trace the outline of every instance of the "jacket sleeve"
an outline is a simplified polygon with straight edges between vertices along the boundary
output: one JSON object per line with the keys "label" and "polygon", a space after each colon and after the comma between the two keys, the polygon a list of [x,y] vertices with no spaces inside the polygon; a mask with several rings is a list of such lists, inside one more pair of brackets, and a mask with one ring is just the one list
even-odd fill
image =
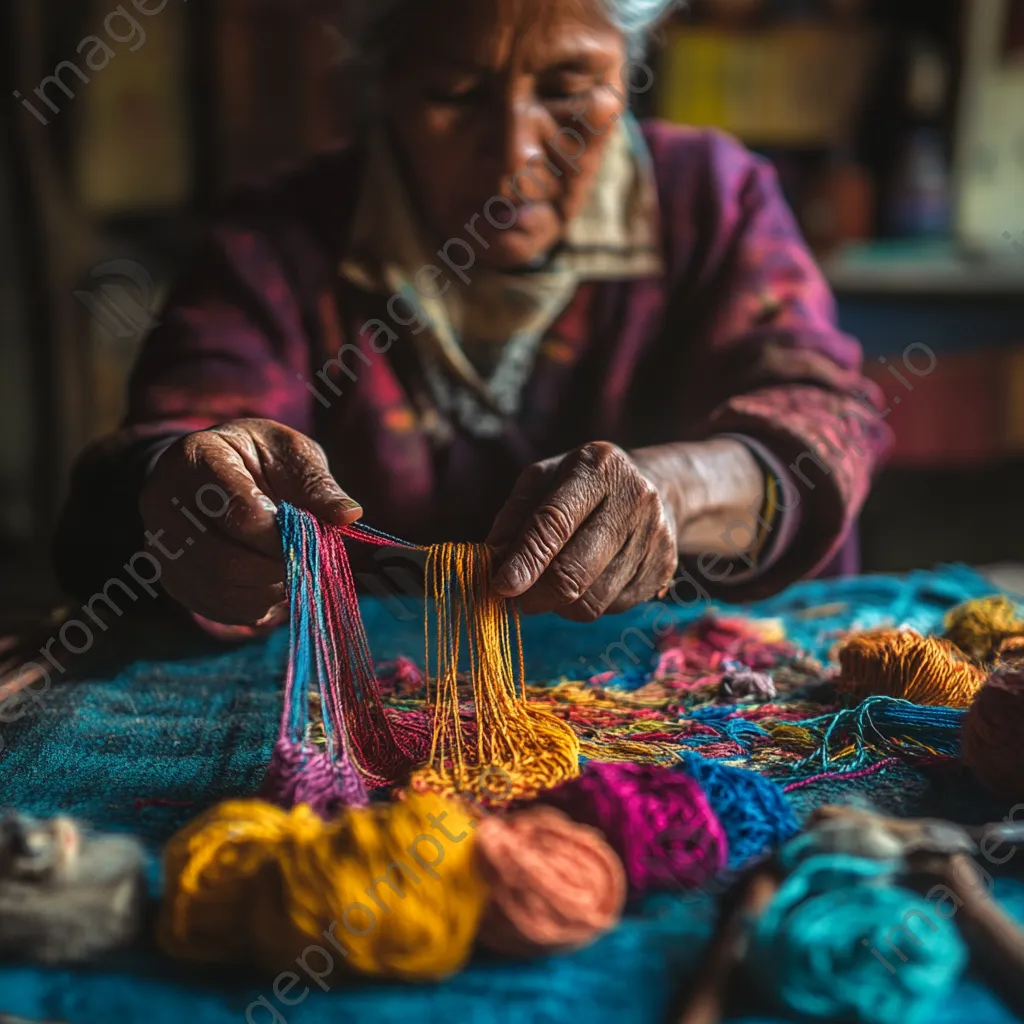
{"label": "jacket sleeve", "polygon": [[125,565],[134,553],[147,550],[137,499],[152,460],[175,438],[229,420],[248,417],[270,418],[307,433],[313,429],[311,397],[302,380],[309,375],[309,345],[297,294],[269,234],[242,221],[226,219],[209,231],[200,253],[169,300],[159,324],[145,342],[130,381],[127,417],[121,430],[88,446],[74,468],[68,498],[55,535],[54,558],[59,581],[70,594],[85,600],[111,579],[123,575]]}
{"label": "jacket sleeve", "polygon": [[862,351],[857,341],[837,329],[835,301],[781,192],[773,167],[726,135],[706,132],[707,158],[698,207],[702,215],[700,257],[692,276],[701,312],[699,364],[685,390],[708,410],[700,432],[706,437],[730,432],[759,441],[782,468],[780,504],[783,518],[798,526],[771,564],[735,588],[746,599],[770,593],[824,568],[843,546],[868,493],[874,472],[892,442],[879,389],[862,375]]}

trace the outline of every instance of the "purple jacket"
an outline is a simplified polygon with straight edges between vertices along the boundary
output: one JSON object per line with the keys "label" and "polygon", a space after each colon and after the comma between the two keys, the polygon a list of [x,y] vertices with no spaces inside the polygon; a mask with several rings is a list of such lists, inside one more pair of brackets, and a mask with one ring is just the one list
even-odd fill
{"label": "purple jacket", "polygon": [[[403,336],[384,354],[370,347],[375,317],[397,330],[383,297],[362,292],[337,273],[355,203],[361,150],[343,147],[238,195],[225,207],[142,351],[131,381],[128,413],[122,430],[90,447],[79,461],[56,547],[58,569],[68,590],[87,597],[144,545],[136,500],[149,455],[159,439],[241,417],[272,418],[315,437],[325,447],[339,483],[365,507],[365,522],[417,542],[482,539],[524,466],[592,440],[607,440],[629,448],[736,432],[757,440],[787,467],[800,498],[799,532],[776,562],[756,579],[727,590],[734,599],[761,596],[823,569],[842,548],[890,440],[887,428],[867,406],[881,407],[874,386],[861,376],[861,347],[836,328],[834,300],[783,199],[771,166],[722,133],[649,122],[643,125],[658,183],[667,274],[658,278],[584,284],[544,339],[516,421],[502,438],[481,440],[462,434],[440,448],[420,426],[411,396],[419,373],[411,345]],[[326,366],[334,388],[318,382],[315,375]]]}

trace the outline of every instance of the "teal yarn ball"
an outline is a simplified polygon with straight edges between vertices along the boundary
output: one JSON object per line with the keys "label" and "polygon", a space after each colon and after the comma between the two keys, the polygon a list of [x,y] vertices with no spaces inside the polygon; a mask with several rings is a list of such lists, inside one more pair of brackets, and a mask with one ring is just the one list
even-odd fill
{"label": "teal yarn ball", "polygon": [[804,1019],[861,1024],[926,1024],[937,1004],[951,992],[967,962],[967,950],[954,923],[940,916],[933,906],[913,892],[890,884],[892,864],[841,854],[821,854],[800,860],[754,928],[747,962],[758,984],[784,1009]]}

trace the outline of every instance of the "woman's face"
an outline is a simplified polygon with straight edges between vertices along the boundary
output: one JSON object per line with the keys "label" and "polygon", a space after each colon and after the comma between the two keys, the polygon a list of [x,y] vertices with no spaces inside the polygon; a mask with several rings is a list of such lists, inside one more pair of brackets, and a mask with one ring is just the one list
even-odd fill
{"label": "woman's face", "polygon": [[[416,41],[384,71],[387,114],[412,178],[414,193],[439,248],[457,237],[472,246],[476,262],[499,270],[522,266],[551,249],[563,236],[567,223],[580,211],[597,173],[614,122],[623,114],[626,103],[626,44],[620,32],[609,23],[595,0],[439,0],[421,5],[410,36]],[[460,267],[469,262],[468,252],[461,245],[449,251]]]}

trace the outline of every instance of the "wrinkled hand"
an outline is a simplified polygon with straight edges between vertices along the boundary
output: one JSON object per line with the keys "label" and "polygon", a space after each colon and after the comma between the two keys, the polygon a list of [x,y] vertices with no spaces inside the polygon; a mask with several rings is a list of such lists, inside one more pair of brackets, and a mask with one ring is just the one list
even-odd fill
{"label": "wrinkled hand", "polygon": [[535,464],[524,471],[488,535],[488,543],[502,550],[494,585],[506,597],[519,597],[522,610],[528,613],[554,611],[572,621],[591,622],[603,614],[621,612],[664,591],[673,578],[678,560],[675,516],[655,486],[626,452],[611,443],[593,442],[562,456]]}
{"label": "wrinkled hand", "polygon": [[[281,539],[275,520],[277,502],[288,501],[330,523],[345,525],[361,517],[361,507],[344,493],[332,476],[323,449],[303,434],[269,420],[237,420],[181,438],[162,454],[144,486],[139,505],[147,532],[148,549],[161,562],[163,588],[189,610],[215,622],[233,625],[260,624],[285,600],[285,570]],[[199,527],[182,510],[190,512]]]}

